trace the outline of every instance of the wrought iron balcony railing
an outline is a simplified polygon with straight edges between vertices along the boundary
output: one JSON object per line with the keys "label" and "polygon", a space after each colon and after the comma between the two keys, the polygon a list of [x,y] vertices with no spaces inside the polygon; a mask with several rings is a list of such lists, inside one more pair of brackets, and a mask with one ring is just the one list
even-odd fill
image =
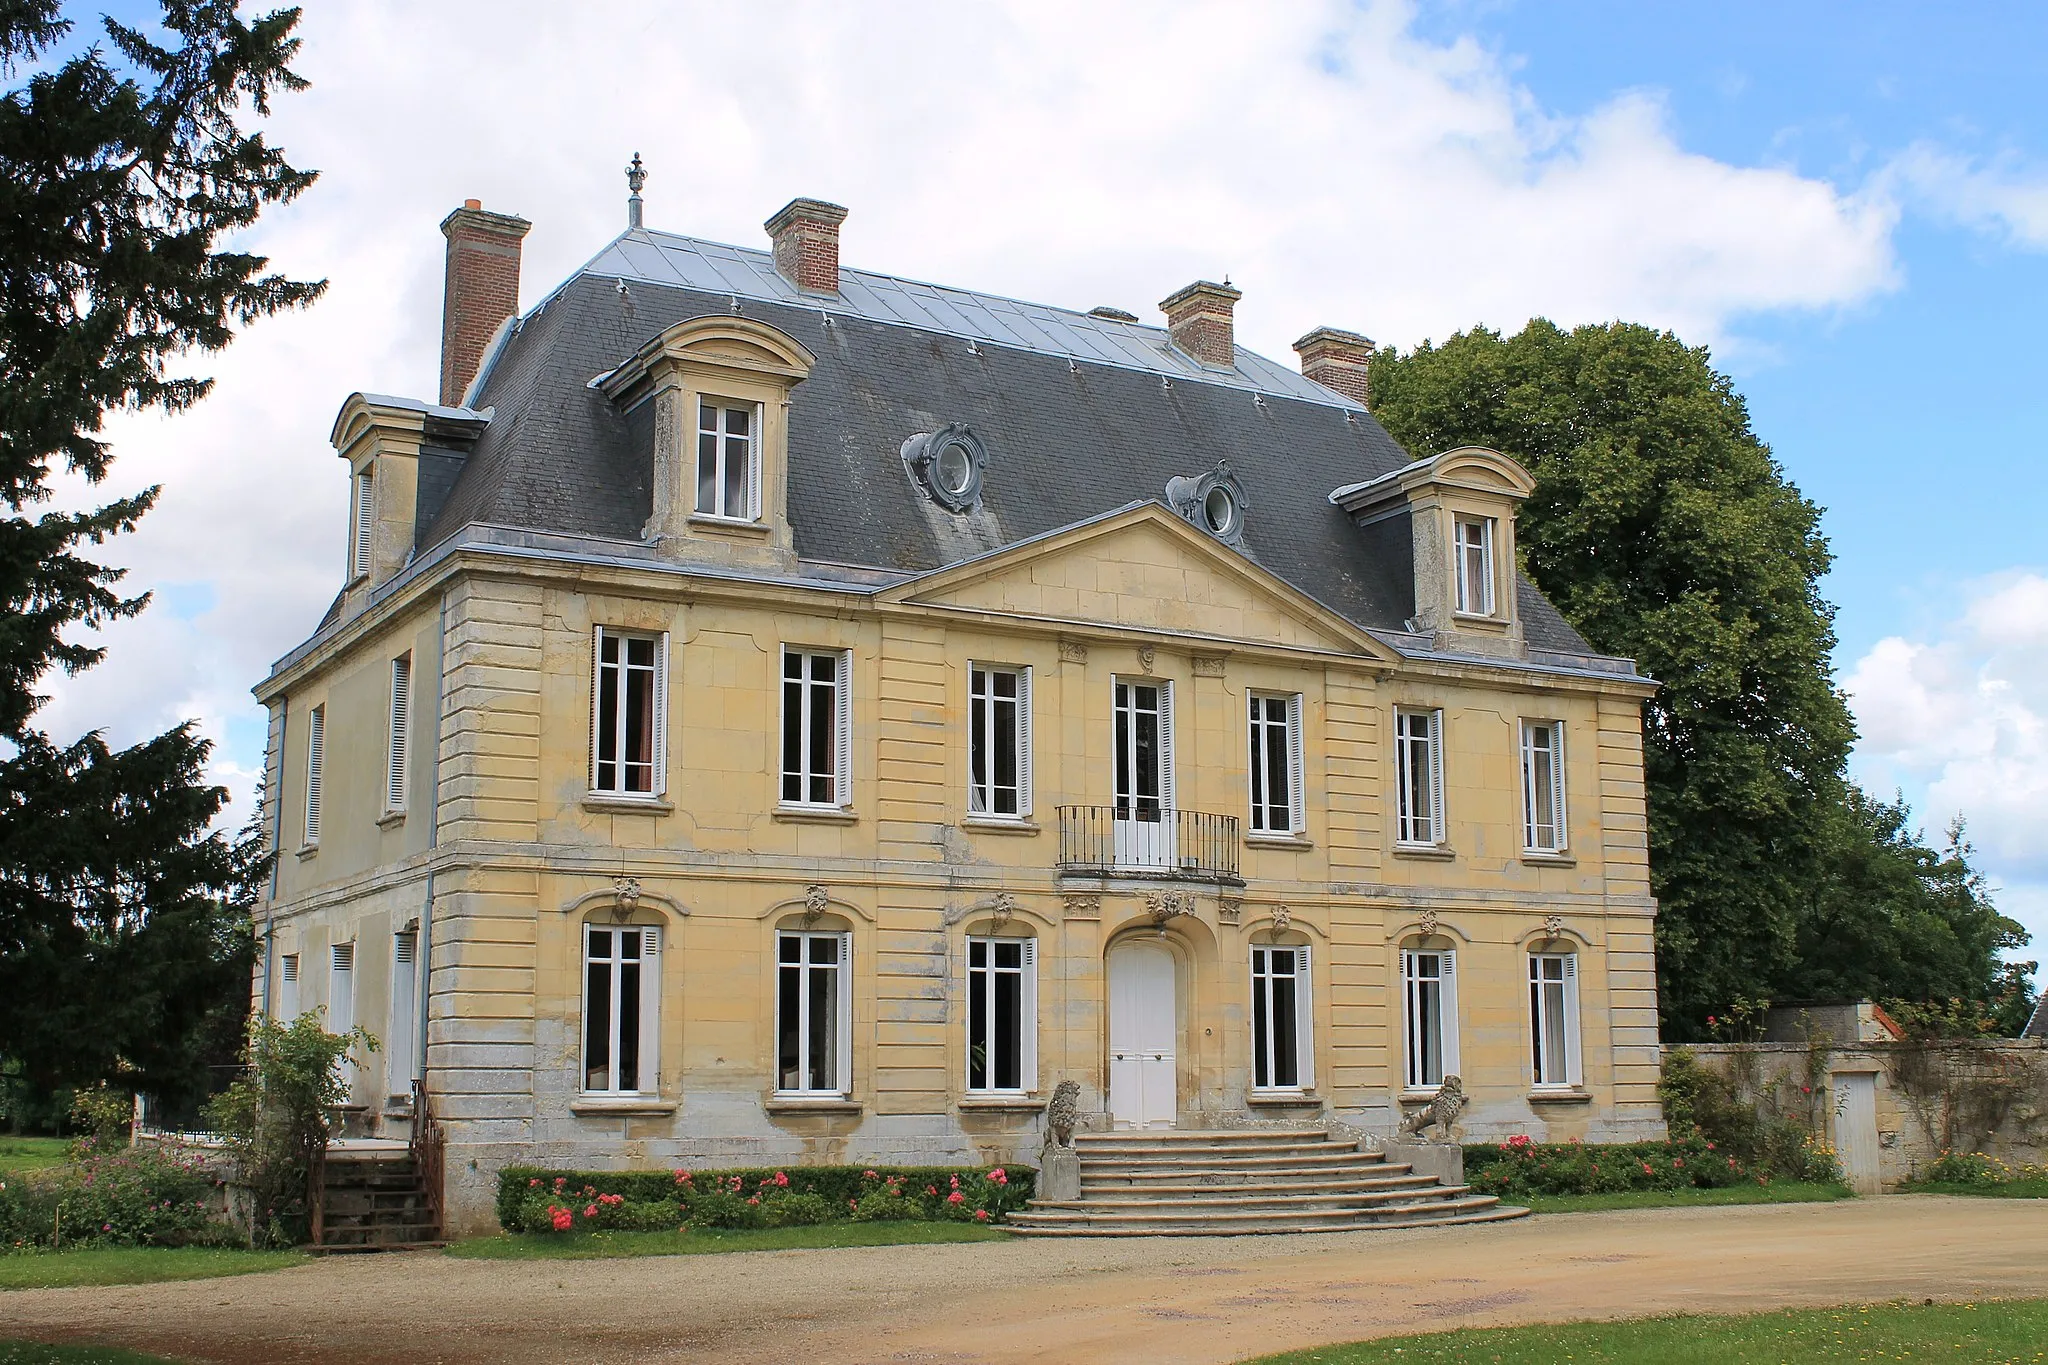
{"label": "wrought iron balcony railing", "polygon": [[1160,876],[1219,881],[1239,881],[1239,822],[1237,817],[1163,807],[1150,801],[1124,806],[1058,806],[1060,842],[1059,855],[1061,872]]}

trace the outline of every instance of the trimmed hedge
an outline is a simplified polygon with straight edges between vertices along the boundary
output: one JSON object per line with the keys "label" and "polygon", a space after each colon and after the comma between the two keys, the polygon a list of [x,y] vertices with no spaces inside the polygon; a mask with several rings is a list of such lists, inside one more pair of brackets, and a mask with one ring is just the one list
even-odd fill
{"label": "trimmed hedge", "polygon": [[688,1225],[712,1227],[786,1226],[824,1222],[893,1219],[997,1222],[1026,1205],[1034,1189],[1035,1171],[1027,1167],[897,1167],[807,1166],[690,1170],[576,1171],[514,1165],[500,1171],[495,1211],[502,1229],[516,1233],[554,1233],[606,1229],[658,1230]]}
{"label": "trimmed hedge", "polygon": [[1479,1192],[1511,1198],[1725,1187],[1784,1179],[1817,1183],[1839,1183],[1841,1173],[1832,1149],[1822,1142],[1810,1141],[1799,1160],[1773,1169],[1744,1161],[1694,1128],[1689,1134],[1659,1142],[1601,1145],[1579,1143],[1541,1144],[1520,1136],[1501,1144],[1474,1144],[1464,1147],[1466,1182]]}

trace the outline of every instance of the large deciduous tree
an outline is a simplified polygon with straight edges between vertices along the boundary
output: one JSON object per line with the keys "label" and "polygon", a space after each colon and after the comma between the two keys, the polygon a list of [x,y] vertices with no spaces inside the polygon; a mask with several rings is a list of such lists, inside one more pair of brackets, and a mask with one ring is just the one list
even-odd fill
{"label": "large deciduous tree", "polygon": [[[1728,1001],[1804,989],[1896,995],[1923,988],[1982,997],[1997,970],[1996,953],[2016,929],[1975,896],[1950,895],[1954,866],[1905,837],[1904,812],[1856,794],[1844,776],[1854,725],[1831,672],[1832,610],[1817,587],[1831,560],[1815,506],[1785,479],[1728,378],[1672,334],[1625,323],[1564,330],[1539,319],[1511,338],[1481,329],[1405,354],[1383,348],[1370,366],[1371,410],[1408,447],[1426,453],[1468,443],[1498,448],[1526,464],[1536,480],[1516,527],[1523,568],[1597,650],[1633,657],[1663,686],[1645,708],[1645,762],[1662,1005],[1668,1033],[1690,1037]],[[1820,963],[1849,942],[1861,969],[1828,973]],[[1953,925],[1929,938],[1920,929],[1947,913]],[[1885,970],[1886,953],[1909,965]]]}
{"label": "large deciduous tree", "polygon": [[102,420],[114,409],[180,411],[205,396],[211,381],[179,371],[180,357],[223,349],[241,324],[313,301],[323,286],[265,272],[265,258],[221,247],[270,205],[292,200],[314,180],[243,123],[268,115],[272,96],[304,85],[291,70],[297,9],[246,19],[226,0],[163,0],[161,23],[146,30],[102,18],[96,41],[80,42],[56,0],[0,0],[0,68],[12,83],[0,102],[0,533],[0,1067],[39,1088],[109,1079],[173,1090],[191,1083],[197,1052],[247,998],[246,909],[265,862],[259,838],[210,832],[227,794],[204,779],[208,745],[188,724],[126,749],[112,750],[97,732],[67,741],[36,729],[37,689],[53,667],[74,673],[100,661],[104,650],[79,634],[143,610],[147,595],[123,596],[120,570],[95,561],[92,548],[133,528],[157,497],[154,487],[85,512],[40,511],[60,466],[96,486],[110,471]]}

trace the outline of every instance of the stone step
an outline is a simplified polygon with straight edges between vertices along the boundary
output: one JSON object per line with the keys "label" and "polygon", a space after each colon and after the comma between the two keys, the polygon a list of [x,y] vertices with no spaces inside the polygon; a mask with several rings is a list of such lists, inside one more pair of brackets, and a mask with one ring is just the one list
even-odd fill
{"label": "stone step", "polygon": [[1307,1170],[1367,1166],[1384,1164],[1380,1155],[1339,1148],[1326,1152],[1294,1152],[1256,1155],[1236,1152],[1213,1152],[1133,1153],[1111,1156],[1083,1153],[1079,1159],[1083,1171],[1137,1171],[1155,1169],[1181,1169],[1213,1171]]}
{"label": "stone step", "polygon": [[1136,1229],[1201,1226],[1221,1229],[1255,1227],[1263,1231],[1288,1230],[1306,1231],[1377,1225],[1413,1216],[1440,1216],[1481,1212],[1499,1206],[1497,1196],[1458,1194],[1449,1198],[1421,1203],[1404,1203],[1371,1208],[1339,1208],[1300,1210],[1193,1210],[1165,1207],[1140,1211],[1094,1208],[1029,1211],[1009,1216],[1011,1225],[1030,1227],[1118,1227]]}
{"label": "stone step", "polygon": [[1262,1142],[1334,1141],[1326,1130],[1317,1128],[1258,1128],[1254,1129],[1122,1129],[1099,1132],[1081,1132],[1073,1135],[1077,1148],[1131,1141],[1164,1144],[1217,1142],[1251,1144]]}
{"label": "stone step", "polygon": [[1396,1210],[1368,1219],[1355,1217],[1327,1226],[1304,1226],[1300,1220],[1288,1218],[1220,1224],[1204,1220],[1134,1226],[1126,1224],[1074,1223],[1041,1224],[1027,1221],[1034,1216],[1014,1213],[1004,1224],[1016,1236],[1041,1237],[1220,1236],[1330,1231],[1363,1231],[1498,1222],[1529,1216],[1528,1208],[1498,1206],[1450,1211],[1442,1206],[1425,1206]]}
{"label": "stone step", "polygon": [[1222,1184],[1262,1181],[1289,1183],[1310,1183],[1338,1179],[1394,1178],[1410,1174],[1413,1168],[1405,1163],[1376,1161],[1302,1166],[1220,1168],[1200,1163],[1179,1162],[1156,1165],[1121,1163],[1111,1168],[1096,1162],[1085,1162],[1080,1165],[1081,1182],[1114,1187],[1181,1183],[1196,1184]]}
{"label": "stone step", "polygon": [[1174,1199],[1208,1201],[1253,1197],[1315,1197],[1320,1195],[1391,1194],[1442,1189],[1434,1177],[1403,1175],[1384,1178],[1373,1177],[1305,1182],[1236,1181],[1219,1183],[1169,1183],[1133,1185],[1094,1185],[1084,1179],[1080,1187],[1080,1197],[1085,1200],[1126,1203],[1136,1200]]}
{"label": "stone step", "polygon": [[1287,1211],[1358,1210],[1450,1201],[1470,1194],[1470,1187],[1432,1185],[1381,1191],[1350,1191],[1307,1194],[1297,1193],[1232,1193],[1190,1200],[1141,1198],[1106,1199],[1086,1197],[1067,1201],[1032,1200],[1028,1211],[1095,1213],[1194,1214],[1204,1218],[1223,1213],[1257,1210]]}

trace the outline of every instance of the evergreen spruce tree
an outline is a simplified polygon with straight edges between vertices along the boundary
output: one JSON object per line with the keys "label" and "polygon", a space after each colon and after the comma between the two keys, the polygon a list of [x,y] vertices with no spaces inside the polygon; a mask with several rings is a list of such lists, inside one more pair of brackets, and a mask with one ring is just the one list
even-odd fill
{"label": "evergreen spruce tree", "polygon": [[245,20],[227,0],[163,0],[161,24],[146,31],[107,19],[88,45],[54,0],[0,0],[0,72],[12,83],[0,102],[0,522],[0,1067],[41,1089],[108,1079],[172,1092],[195,1085],[203,1054],[247,1001],[250,955],[245,917],[267,860],[259,834],[209,832],[228,795],[203,776],[209,747],[189,723],[129,748],[112,750],[96,732],[68,741],[37,729],[38,687],[55,667],[74,674],[102,659],[89,631],[143,610],[147,595],[123,596],[120,571],[94,561],[91,549],[133,528],[155,500],[156,488],[82,513],[44,511],[59,466],[97,485],[110,470],[102,418],[113,409],[181,411],[205,396],[211,381],[179,371],[181,357],[223,349],[241,324],[312,302],[324,286],[264,273],[265,258],[221,248],[221,242],[313,183],[243,122],[267,116],[272,96],[304,86],[291,70],[297,9]]}

